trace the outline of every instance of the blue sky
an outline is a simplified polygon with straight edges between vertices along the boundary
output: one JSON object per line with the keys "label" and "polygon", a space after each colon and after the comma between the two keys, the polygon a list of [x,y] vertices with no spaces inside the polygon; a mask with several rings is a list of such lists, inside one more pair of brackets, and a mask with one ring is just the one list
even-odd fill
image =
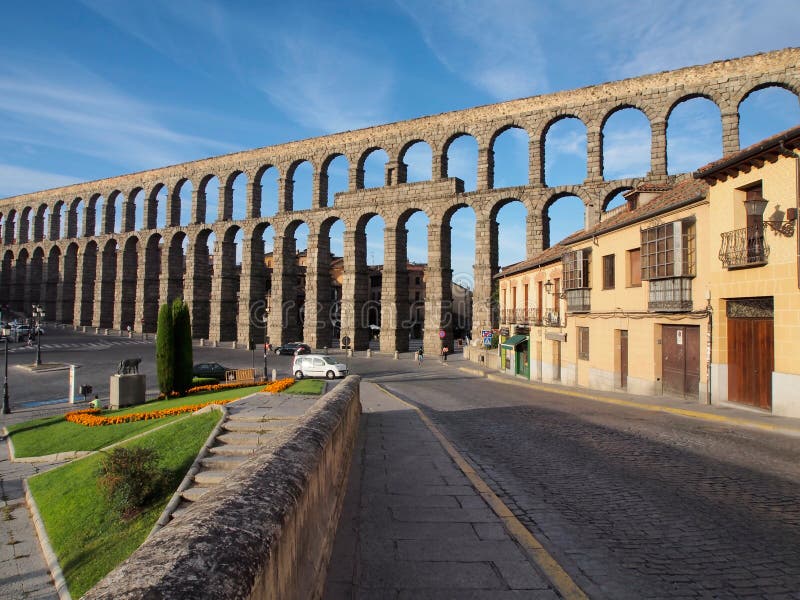
{"label": "blue sky", "polygon": [[[800,11],[795,0],[647,1],[419,1],[413,0],[306,2],[283,7],[270,2],[155,0],[132,2],[95,0],[75,1],[7,3],[0,29],[0,197],[361,127],[592,84],[800,44]],[[691,170],[719,156],[719,119],[702,100],[682,105],[668,137],[671,170]],[[743,106],[742,141],[745,145],[800,122],[798,100],[786,91],[766,90]],[[637,175],[647,168],[649,136],[635,116],[622,114],[606,133],[609,176]],[[583,180],[585,141],[581,128],[565,120],[548,144],[546,177],[552,184]],[[512,204],[501,211],[501,265],[524,259],[524,210]],[[455,277],[469,280],[473,260],[474,217],[463,211],[453,221]],[[525,139],[511,133],[503,142],[504,158],[497,185],[512,185],[525,178]],[[553,208],[553,242],[581,226],[579,204],[566,201]],[[451,159],[451,171],[474,186],[474,149],[467,144]],[[411,260],[426,261],[423,217],[410,224],[409,252]],[[368,230],[369,262],[382,262],[382,224],[375,221]],[[425,178],[425,153],[411,165],[411,178]],[[297,194],[308,193],[301,180]]]}

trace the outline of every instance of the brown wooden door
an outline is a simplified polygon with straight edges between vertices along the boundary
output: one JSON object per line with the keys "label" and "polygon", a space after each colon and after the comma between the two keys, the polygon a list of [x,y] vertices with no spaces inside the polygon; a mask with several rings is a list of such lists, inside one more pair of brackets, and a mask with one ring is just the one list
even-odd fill
{"label": "brown wooden door", "polygon": [[627,388],[628,362],[628,330],[620,330],[620,386],[623,390]]}
{"label": "brown wooden door", "polygon": [[699,391],[699,373],[700,369],[699,348],[699,326],[663,325],[662,330],[662,387],[664,393],[684,396],[689,395],[697,395]]}
{"label": "brown wooden door", "polygon": [[773,319],[737,318],[728,317],[728,397],[730,401],[746,404],[764,409],[771,409],[771,379],[774,366],[774,326]]}
{"label": "brown wooden door", "polygon": [[561,380],[561,342],[553,340],[553,380]]}

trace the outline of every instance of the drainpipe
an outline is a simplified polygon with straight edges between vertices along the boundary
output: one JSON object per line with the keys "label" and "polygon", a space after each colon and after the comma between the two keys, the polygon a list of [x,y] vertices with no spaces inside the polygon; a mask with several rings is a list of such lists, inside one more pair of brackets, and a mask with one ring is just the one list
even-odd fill
{"label": "drainpipe", "polygon": [[[796,172],[796,208],[800,217],[800,156],[796,150],[790,150],[785,147],[784,141],[780,141],[781,150],[788,156],[795,156]],[[797,272],[797,284],[800,289],[800,233],[798,233],[796,262],[797,266],[796,270]]]}
{"label": "drainpipe", "polygon": [[713,312],[711,302],[710,290],[706,290],[706,298],[707,304],[706,309],[708,322],[707,327],[707,346],[706,359],[707,393],[706,404],[711,406],[711,370],[713,331]]}

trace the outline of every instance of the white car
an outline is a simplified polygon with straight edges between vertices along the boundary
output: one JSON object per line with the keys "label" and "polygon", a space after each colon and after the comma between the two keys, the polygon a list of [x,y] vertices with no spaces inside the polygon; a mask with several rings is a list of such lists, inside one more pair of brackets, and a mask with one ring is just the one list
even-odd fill
{"label": "white car", "polygon": [[301,379],[305,377],[325,377],[328,379],[333,379],[337,377],[345,377],[347,374],[347,365],[338,361],[331,356],[314,354],[297,355],[293,360],[292,371],[296,379]]}

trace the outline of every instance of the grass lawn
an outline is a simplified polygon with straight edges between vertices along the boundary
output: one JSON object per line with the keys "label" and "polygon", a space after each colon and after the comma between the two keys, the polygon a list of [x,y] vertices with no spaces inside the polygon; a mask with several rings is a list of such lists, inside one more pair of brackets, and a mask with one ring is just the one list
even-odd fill
{"label": "grass lawn", "polygon": [[324,381],[317,379],[302,379],[297,381],[283,392],[287,394],[297,394],[318,395],[322,393],[325,385]]}
{"label": "grass lawn", "polygon": [[[66,421],[59,415],[13,425],[8,427],[17,457],[43,456],[60,452],[79,450],[86,451],[96,450],[175,420],[180,416],[97,427],[90,427]],[[112,411],[105,411],[103,415],[119,415],[137,412],[146,412],[204,402],[243,397],[259,390],[264,386],[252,387],[194,394],[187,397],[147,402],[143,405]]]}
{"label": "grass lawn", "polygon": [[220,417],[220,412],[214,411],[205,414],[186,416],[170,426],[128,443],[130,447],[143,446],[155,448],[160,456],[160,466],[169,472],[168,485],[161,498],[139,515],[127,522],[122,522],[108,506],[96,483],[96,476],[103,454],[98,453],[29,479],[29,485],[38,505],[50,539],[73,598],[78,598],[134,551],[145,539]]}

